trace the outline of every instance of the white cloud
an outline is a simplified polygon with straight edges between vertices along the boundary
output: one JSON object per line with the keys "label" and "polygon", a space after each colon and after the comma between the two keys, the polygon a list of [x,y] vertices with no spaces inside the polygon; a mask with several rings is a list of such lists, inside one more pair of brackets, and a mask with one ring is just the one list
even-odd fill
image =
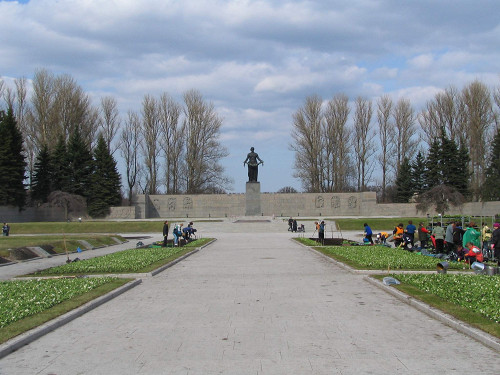
{"label": "white cloud", "polygon": [[[166,91],[180,102],[184,91],[195,88],[208,100],[213,102],[224,118],[223,140],[233,152],[239,152],[249,142],[259,142],[270,160],[287,155],[292,114],[300,107],[307,96],[315,94],[327,99],[340,92],[346,93],[351,99],[359,95],[374,98],[387,92],[395,97],[408,97],[416,108],[449,85],[461,86],[477,78],[491,85],[499,84],[498,69],[500,37],[500,3],[486,0],[467,2],[425,0],[414,2],[357,0],[338,2],[239,0],[151,0],[143,2],[128,0],[99,1],[95,0],[33,0],[25,4],[0,1],[0,74],[6,77],[32,76],[36,68],[47,68],[57,74],[70,73],[98,101],[100,95],[115,95],[124,114],[129,109],[138,110],[144,94],[158,95]],[[281,181],[276,181],[276,188],[282,187]]]}

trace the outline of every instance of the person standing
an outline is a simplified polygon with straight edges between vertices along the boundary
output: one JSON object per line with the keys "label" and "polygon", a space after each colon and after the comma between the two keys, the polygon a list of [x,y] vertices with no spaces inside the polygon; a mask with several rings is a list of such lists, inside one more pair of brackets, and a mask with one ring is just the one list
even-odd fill
{"label": "person standing", "polygon": [[406,232],[410,239],[410,242],[413,247],[414,245],[414,236],[417,229],[415,225],[412,222],[412,220],[409,220],[406,228]]}
{"label": "person standing", "polygon": [[446,231],[445,237],[446,245],[446,250],[447,254],[451,254],[454,250],[455,246],[454,247],[453,236],[453,232],[455,228],[455,222],[453,221],[447,226]]}
{"label": "person standing", "polygon": [[492,233],[491,229],[489,228],[485,222],[482,223],[481,237],[482,243],[482,247],[483,251],[487,250],[490,248],[489,244],[491,239]]}
{"label": "person standing", "polygon": [[10,228],[10,226],[6,223],[4,221],[2,231],[3,236],[9,236]]}
{"label": "person standing", "polygon": [[441,227],[441,223],[439,222],[438,221],[433,229],[432,234],[434,236],[436,245],[436,253],[443,253],[444,244],[445,232],[444,228]]}
{"label": "person standing", "polygon": [[371,245],[375,245],[374,244],[372,237],[373,233],[371,228],[370,227],[367,223],[364,223],[364,229],[365,239],[367,239],[366,243],[367,242],[370,242]]}
{"label": "person standing", "polygon": [[182,236],[182,228],[183,224],[182,223],[176,225],[173,230],[174,242],[174,246],[178,246],[179,244],[179,240]]}
{"label": "person standing", "polygon": [[427,246],[428,241],[429,237],[429,230],[425,227],[423,222],[420,222],[419,225],[418,231],[418,235],[420,243],[420,247],[422,248],[426,248]]}
{"label": "person standing", "polygon": [[497,261],[499,266],[500,266],[500,223],[496,222],[493,226],[493,231],[490,244],[491,248],[494,252],[494,257],[495,257]]}
{"label": "person standing", "polygon": [[164,239],[163,243],[163,247],[167,247],[167,240],[169,228],[169,225],[167,220],[165,220],[163,227],[163,235]]}
{"label": "person standing", "polygon": [[319,238],[320,240],[324,240],[325,224],[324,220],[323,222],[322,220],[320,224],[319,223],[319,228],[318,232],[319,234]]}

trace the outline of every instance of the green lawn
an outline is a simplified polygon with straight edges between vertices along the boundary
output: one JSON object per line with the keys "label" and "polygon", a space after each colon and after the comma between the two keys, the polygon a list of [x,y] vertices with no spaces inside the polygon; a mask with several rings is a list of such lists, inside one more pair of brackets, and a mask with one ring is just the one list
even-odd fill
{"label": "green lawn", "polygon": [[132,279],[104,278],[81,278],[41,280],[29,280],[0,282],[0,344],[4,342],[82,305],[123,285]]}
{"label": "green lawn", "polygon": [[[70,222],[41,222],[19,223],[10,223],[11,230],[10,234],[38,234],[61,233],[147,233],[162,232],[164,220],[152,221],[141,221],[135,220],[133,221],[96,221]],[[223,220],[208,220],[203,220],[193,221],[196,227],[196,222],[219,222]]]}
{"label": "green lawn", "polygon": [[125,273],[141,273],[150,272],[168,263],[193,250],[197,247],[202,246],[213,239],[206,238],[193,241],[182,247],[156,247],[131,249],[89,259],[70,263],[40,271],[28,276],[74,275],[110,274]]}
{"label": "green lawn", "polygon": [[[412,296],[459,319],[488,333],[500,338],[500,275],[492,276],[469,274],[471,275],[457,274],[400,274],[391,276],[402,282],[395,287]],[[381,280],[384,276],[374,276]]]}
{"label": "green lawn", "polygon": [[[398,248],[389,248],[385,246],[327,246],[323,247],[315,247],[315,249],[330,257],[331,257],[353,268],[359,269],[382,270],[436,270],[437,263],[441,262],[441,259],[409,252]],[[449,270],[458,270],[469,269],[465,263],[449,262]]]}

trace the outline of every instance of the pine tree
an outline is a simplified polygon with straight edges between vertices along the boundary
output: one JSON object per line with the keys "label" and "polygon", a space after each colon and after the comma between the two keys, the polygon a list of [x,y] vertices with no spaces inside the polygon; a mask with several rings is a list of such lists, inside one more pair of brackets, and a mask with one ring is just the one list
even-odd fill
{"label": "pine tree", "polygon": [[38,201],[43,203],[47,202],[47,198],[52,190],[52,177],[54,174],[51,168],[51,162],[49,150],[47,145],[43,145],[42,148],[37,156],[33,171],[31,196],[33,201]]}
{"label": "pine tree", "polygon": [[399,170],[399,172],[395,182],[396,186],[396,192],[395,203],[407,203],[413,195],[415,193],[414,186],[412,179],[412,172],[410,162],[408,158],[404,158]]}
{"label": "pine tree", "polygon": [[25,206],[26,200],[26,193],[24,181],[26,177],[25,174],[26,165],[25,158],[23,154],[23,139],[11,107],[6,112],[0,112],[0,201],[0,205],[10,205],[19,207],[20,210]]}
{"label": "pine tree", "polygon": [[415,193],[419,194],[426,190],[425,171],[425,159],[422,153],[419,151],[415,159],[411,164],[412,180],[413,185],[413,189]]}
{"label": "pine tree", "polygon": [[116,163],[110,152],[104,137],[100,133],[98,140],[97,145],[94,151],[94,166],[91,181],[91,193],[89,197],[88,212],[93,217],[101,217],[109,214],[109,207],[121,204],[121,194],[120,190],[121,186],[121,178],[117,170]]}
{"label": "pine tree", "polygon": [[69,138],[67,148],[67,152],[69,171],[68,188],[64,190],[70,193],[83,196],[88,198],[90,194],[90,178],[91,180],[93,162],[92,161],[92,154],[89,147],[81,134],[79,127],[76,127],[74,131]]}
{"label": "pine tree", "polygon": [[433,187],[442,184],[442,172],[440,167],[441,157],[441,150],[440,152],[441,145],[439,140],[435,139],[432,144],[428,152],[427,156],[425,160],[425,171],[424,178],[425,182],[426,190],[430,190]]}
{"label": "pine tree", "polygon": [[63,191],[68,192],[70,189],[69,185],[70,177],[70,169],[67,151],[66,143],[64,138],[61,134],[53,151],[50,156],[51,162],[51,167],[52,191]]}
{"label": "pine tree", "polygon": [[498,128],[494,139],[492,144],[491,149],[488,166],[486,172],[486,177],[485,182],[482,189],[482,194],[483,200],[488,201],[493,201],[500,200],[500,128]]}

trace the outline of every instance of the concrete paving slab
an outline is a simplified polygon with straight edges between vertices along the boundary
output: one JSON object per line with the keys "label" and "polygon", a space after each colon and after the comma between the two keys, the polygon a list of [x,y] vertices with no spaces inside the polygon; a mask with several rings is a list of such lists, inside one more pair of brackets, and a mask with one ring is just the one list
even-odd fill
{"label": "concrete paving slab", "polygon": [[364,280],[364,275],[350,273],[319,255],[289,240],[290,233],[264,231],[260,226],[258,231],[245,233],[236,228],[217,232],[217,242],[156,276],[143,280],[142,284],[0,360],[0,374],[317,374],[471,374],[500,374],[500,357],[498,353],[412,307]]}

